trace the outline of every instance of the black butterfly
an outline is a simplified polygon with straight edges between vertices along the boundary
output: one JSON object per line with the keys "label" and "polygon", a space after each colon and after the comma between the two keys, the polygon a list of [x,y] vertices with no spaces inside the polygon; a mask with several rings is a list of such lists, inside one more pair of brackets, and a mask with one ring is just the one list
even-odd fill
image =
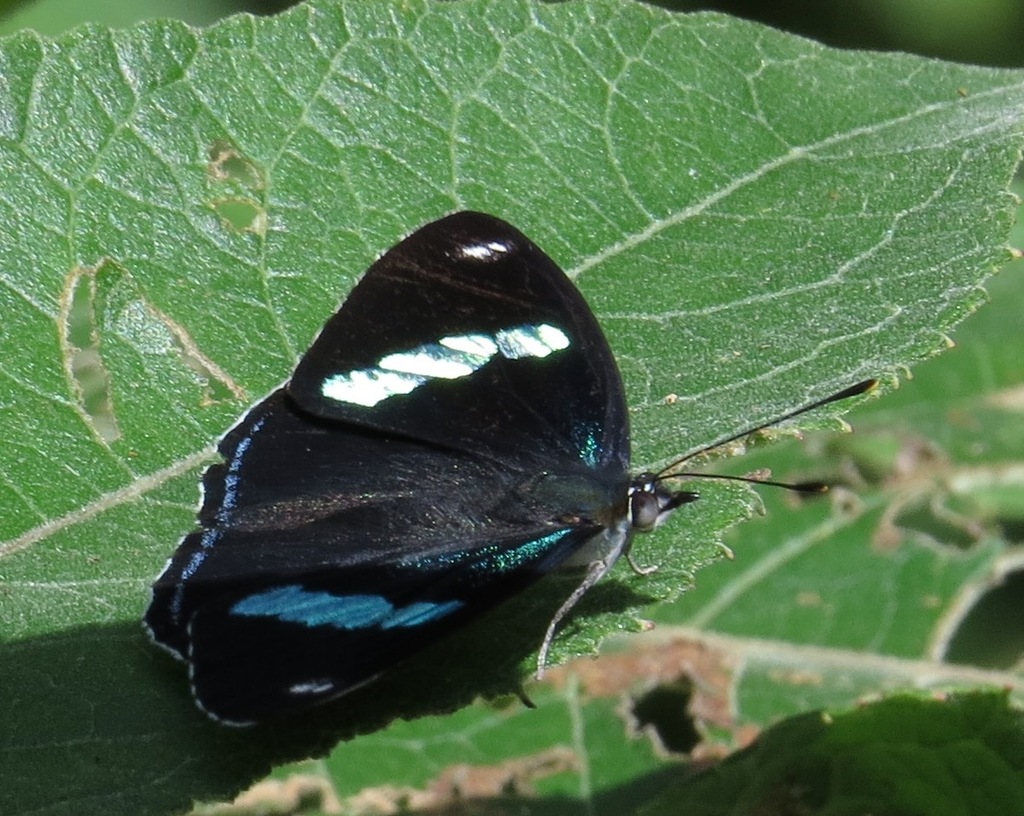
{"label": "black butterfly", "polygon": [[247,412],[218,445],[225,462],[206,471],[199,530],[185,537],[157,581],[145,622],[154,641],[189,663],[195,701],[214,719],[235,724],[251,723],[337,697],[366,683],[409,654],[467,622],[564,564],[586,564],[586,576],[554,617],[542,644],[541,665],[559,620],[629,550],[632,532],[651,530],[696,493],[668,488],[662,475],[631,476],[629,423],[620,375],[604,335],[582,296],[556,264],[518,230],[491,215],[463,211],[423,226],[374,263],[301,360],[290,381]]}

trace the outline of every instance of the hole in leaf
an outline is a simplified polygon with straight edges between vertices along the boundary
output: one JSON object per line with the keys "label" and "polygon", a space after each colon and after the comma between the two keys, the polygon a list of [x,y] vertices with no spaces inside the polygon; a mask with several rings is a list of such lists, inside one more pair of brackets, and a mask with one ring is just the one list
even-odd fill
{"label": "hole in leaf", "polygon": [[208,174],[215,181],[240,185],[250,190],[262,190],[264,186],[263,176],[257,164],[244,155],[233,145],[229,141],[217,139],[213,142],[209,150]]}
{"label": "hole in leaf", "polygon": [[701,741],[701,737],[688,710],[693,691],[692,684],[688,678],[682,677],[673,682],[657,686],[633,702],[633,714],[637,726],[642,729],[648,728],[653,729],[665,750],[674,753],[687,754]]}
{"label": "hole in leaf", "polygon": [[999,520],[999,524],[1003,537],[1009,541],[1017,544],[1024,543],[1024,519],[1003,517]]}
{"label": "hole in leaf", "polygon": [[94,268],[80,267],[70,272],[65,285],[61,309],[61,342],[70,389],[75,396],[80,414],[100,440],[108,444],[121,440],[122,434],[115,413],[115,397],[129,395],[142,384],[131,379],[137,374],[124,375],[125,366],[140,365],[148,374],[149,382],[179,381],[184,367],[186,384],[191,381],[199,385],[202,404],[231,400],[246,400],[246,393],[219,366],[202,353],[186,330],[152,303],[130,273],[108,258]]}
{"label": "hole in leaf", "polygon": [[[100,334],[106,332],[125,342],[135,353],[148,357],[152,355],[172,358],[184,363],[204,390],[203,401],[207,404],[233,399],[244,400],[246,395],[243,389],[222,369],[200,350],[188,331],[180,324],[152,303],[130,273],[113,262],[105,261],[95,273],[95,321]],[[146,366],[157,370],[160,365],[153,363]]]}
{"label": "hole in leaf", "polygon": [[266,233],[266,210],[260,200],[265,186],[262,169],[227,140],[214,140],[209,149],[207,171],[209,178],[217,184],[218,191],[226,194],[213,198],[209,204],[225,226],[238,232]]}
{"label": "hole in leaf", "polygon": [[76,395],[81,413],[100,440],[111,444],[121,436],[114,412],[109,376],[103,364],[95,313],[96,285],[95,270],[79,266],[68,276],[62,301],[62,344],[64,348],[65,366],[72,392]]}
{"label": "hole in leaf", "polygon": [[1024,630],[1016,624],[1024,618],[1024,570],[1006,573],[1001,583],[983,594],[967,613],[949,643],[944,657],[948,662],[998,669],[1018,669],[1024,662]]}
{"label": "hole in leaf", "polygon": [[258,204],[250,199],[236,198],[215,199],[210,205],[226,226],[239,232],[252,232],[260,234],[265,233],[266,219],[264,209]]}
{"label": "hole in leaf", "polygon": [[895,525],[904,530],[922,534],[932,540],[964,551],[976,543],[985,532],[971,516],[968,509],[962,513],[953,500],[937,493],[930,496],[923,496],[904,505],[894,519]]}

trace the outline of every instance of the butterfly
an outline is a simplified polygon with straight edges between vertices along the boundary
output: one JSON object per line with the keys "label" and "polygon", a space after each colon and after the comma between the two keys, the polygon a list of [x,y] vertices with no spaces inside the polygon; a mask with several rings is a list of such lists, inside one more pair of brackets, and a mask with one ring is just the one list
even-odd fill
{"label": "butterfly", "polygon": [[575,286],[550,258],[512,225],[482,212],[459,212],[427,224],[394,246],[370,267],[297,365],[291,379],[249,410],[218,444],[223,461],[205,471],[198,529],[184,537],[153,587],[144,622],[154,642],[188,663],[193,697],[214,720],[237,725],[261,722],[338,697],[366,684],[411,654],[450,633],[561,567],[580,566],[584,577],[552,619],[540,649],[541,667],[557,627],[579,599],[623,556],[628,559],[633,533],[652,531],[679,507],[698,498],[694,491],[671,488],[665,474],[630,475],[630,425],[620,373],[598,321]]}

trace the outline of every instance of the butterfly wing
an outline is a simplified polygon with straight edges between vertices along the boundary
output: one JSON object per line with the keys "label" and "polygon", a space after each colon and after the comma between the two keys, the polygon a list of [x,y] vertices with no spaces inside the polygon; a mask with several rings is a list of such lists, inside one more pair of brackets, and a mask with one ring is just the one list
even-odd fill
{"label": "butterfly wing", "polygon": [[382,256],[367,272],[303,358],[287,388],[299,405],[313,415],[347,421],[463,450],[486,451],[495,457],[586,458],[592,468],[615,467],[625,471],[629,463],[628,421],[620,374],[597,320],[575,286],[549,257],[513,226],[483,213],[460,212],[426,225]]}
{"label": "butterfly wing", "polygon": [[558,530],[530,540],[503,539],[431,560],[381,567],[366,566],[316,571],[258,589],[252,586],[221,594],[197,611],[190,624],[190,657],[193,692],[200,705],[218,719],[240,725],[263,720],[339,696],[368,682],[386,669],[528,586],[552,564],[561,561],[588,537],[588,531],[579,528]]}
{"label": "butterfly wing", "polygon": [[488,216],[464,212],[420,229],[374,264],[302,360],[290,383],[253,408],[219,444],[224,461],[206,471],[199,530],[186,537],[155,584],[146,622],[155,641],[191,664],[194,692],[203,708],[219,719],[247,723],[342,693],[365,682],[400,658],[519,591],[561,563],[626,512],[628,433],[621,383],[607,344],[585,302],[557,266],[516,230]]}

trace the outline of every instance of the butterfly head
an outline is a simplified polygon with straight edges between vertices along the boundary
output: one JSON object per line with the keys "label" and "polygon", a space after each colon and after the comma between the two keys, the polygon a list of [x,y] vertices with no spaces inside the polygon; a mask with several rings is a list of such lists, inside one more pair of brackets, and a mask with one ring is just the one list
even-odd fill
{"label": "butterfly head", "polygon": [[656,473],[648,472],[641,473],[632,480],[628,492],[630,526],[633,531],[648,532],[658,528],[679,506],[698,500],[698,492],[687,490],[671,490],[664,484],[668,479],[695,478],[735,481],[777,487],[801,493],[812,494],[824,492],[829,488],[822,482],[791,483],[774,481],[762,476],[740,476],[697,472],[679,469],[679,466],[693,459],[758,431],[778,424],[828,404],[872,391],[877,385],[877,380],[869,379],[789,412],[775,419],[757,425],[686,454]]}
{"label": "butterfly head", "polygon": [[671,490],[665,484],[663,476],[649,472],[643,472],[633,479],[628,492],[629,500],[630,522],[632,529],[639,532],[650,532],[659,526],[680,506],[697,500],[699,496],[697,492],[686,490]]}

